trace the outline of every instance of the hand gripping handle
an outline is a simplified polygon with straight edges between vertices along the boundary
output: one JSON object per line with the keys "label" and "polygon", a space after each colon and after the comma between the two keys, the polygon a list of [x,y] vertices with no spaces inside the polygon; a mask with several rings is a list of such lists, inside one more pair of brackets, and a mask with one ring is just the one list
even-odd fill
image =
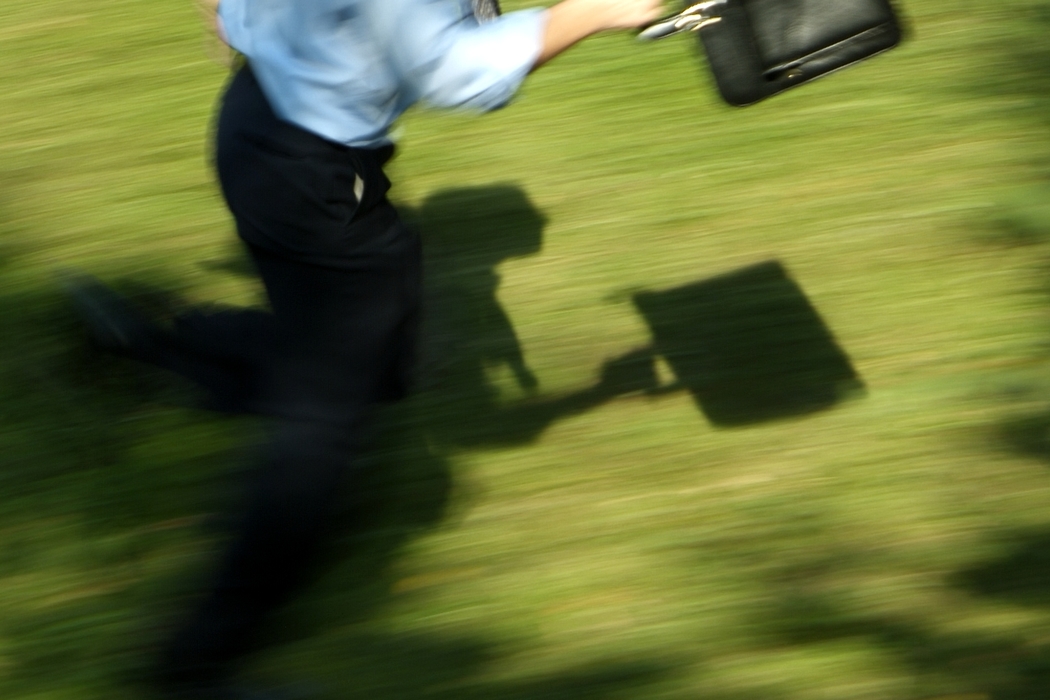
{"label": "hand gripping handle", "polygon": [[637,36],[638,40],[647,41],[661,39],[679,33],[689,31],[697,31],[721,20],[720,12],[728,0],[707,0],[690,6],[679,13],[659,20],[641,31]]}

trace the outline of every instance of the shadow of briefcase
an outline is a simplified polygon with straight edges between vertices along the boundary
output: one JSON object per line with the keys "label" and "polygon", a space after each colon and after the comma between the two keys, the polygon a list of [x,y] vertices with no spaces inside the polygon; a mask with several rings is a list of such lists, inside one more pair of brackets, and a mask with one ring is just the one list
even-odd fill
{"label": "shadow of briefcase", "polygon": [[683,386],[689,390],[705,416],[716,426],[738,426],[820,411],[863,391],[863,383],[806,296],[778,261],[768,261],[711,279],[663,291],[645,291],[634,294],[633,300],[652,332],[654,353],[663,357],[677,377],[677,383],[660,391]]}

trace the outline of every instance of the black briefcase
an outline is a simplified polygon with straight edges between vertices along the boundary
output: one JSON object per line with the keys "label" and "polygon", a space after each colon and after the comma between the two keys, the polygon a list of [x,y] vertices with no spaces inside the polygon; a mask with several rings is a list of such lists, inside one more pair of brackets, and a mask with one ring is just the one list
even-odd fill
{"label": "black briefcase", "polygon": [[697,33],[722,97],[731,105],[744,106],[885,51],[897,45],[902,37],[901,24],[888,0],[710,0],[689,7],[681,13],[656,23],[642,32],[639,38],[652,39],[682,32]]}

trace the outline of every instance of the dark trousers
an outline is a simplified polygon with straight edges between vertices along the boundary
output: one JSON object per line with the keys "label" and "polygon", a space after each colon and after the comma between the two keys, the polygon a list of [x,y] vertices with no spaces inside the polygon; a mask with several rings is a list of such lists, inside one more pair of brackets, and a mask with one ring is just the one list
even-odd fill
{"label": "dark trousers", "polygon": [[401,222],[385,196],[389,184],[381,168],[390,150],[359,150],[334,144],[276,118],[248,67],[232,80],[224,98],[217,133],[217,164],[224,195],[267,291],[270,311],[240,310],[189,314],[177,321],[175,342],[165,364],[211,389],[217,406],[263,413],[273,418],[273,435],[248,486],[247,506],[220,561],[210,591],[170,641],[163,658],[162,677],[168,683],[195,685],[220,680],[246,651],[267,615],[293,595],[310,576],[331,527],[337,503],[353,475],[353,455],[371,405],[404,394],[415,346],[420,298],[420,254],[418,240]]}

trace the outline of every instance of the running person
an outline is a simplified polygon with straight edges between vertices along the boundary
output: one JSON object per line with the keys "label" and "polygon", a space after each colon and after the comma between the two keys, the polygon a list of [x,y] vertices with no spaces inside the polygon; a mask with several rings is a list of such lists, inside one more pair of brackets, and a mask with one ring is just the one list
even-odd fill
{"label": "running person", "polygon": [[189,315],[176,320],[174,332],[161,331],[139,320],[131,309],[99,285],[81,285],[74,295],[98,342],[111,349],[187,374],[210,389],[219,408],[259,412],[274,417],[273,437],[249,486],[246,511],[220,561],[208,594],[166,645],[158,678],[165,694],[189,698],[233,698],[227,682],[267,616],[301,588],[319,554],[339,492],[351,474],[356,440],[371,405],[403,395],[412,361],[420,299],[420,250],[417,238],[402,223],[386,196],[389,184],[382,167],[393,151],[388,134],[394,121],[414,103],[487,112],[506,105],[530,72],[580,41],[602,31],[640,27],[658,18],[661,0],[566,0],[550,8],[507,13],[476,12],[469,0],[221,0],[216,24],[224,40],[246,59],[225,92],[218,122],[216,161],[223,194],[266,289],[271,310]]}

